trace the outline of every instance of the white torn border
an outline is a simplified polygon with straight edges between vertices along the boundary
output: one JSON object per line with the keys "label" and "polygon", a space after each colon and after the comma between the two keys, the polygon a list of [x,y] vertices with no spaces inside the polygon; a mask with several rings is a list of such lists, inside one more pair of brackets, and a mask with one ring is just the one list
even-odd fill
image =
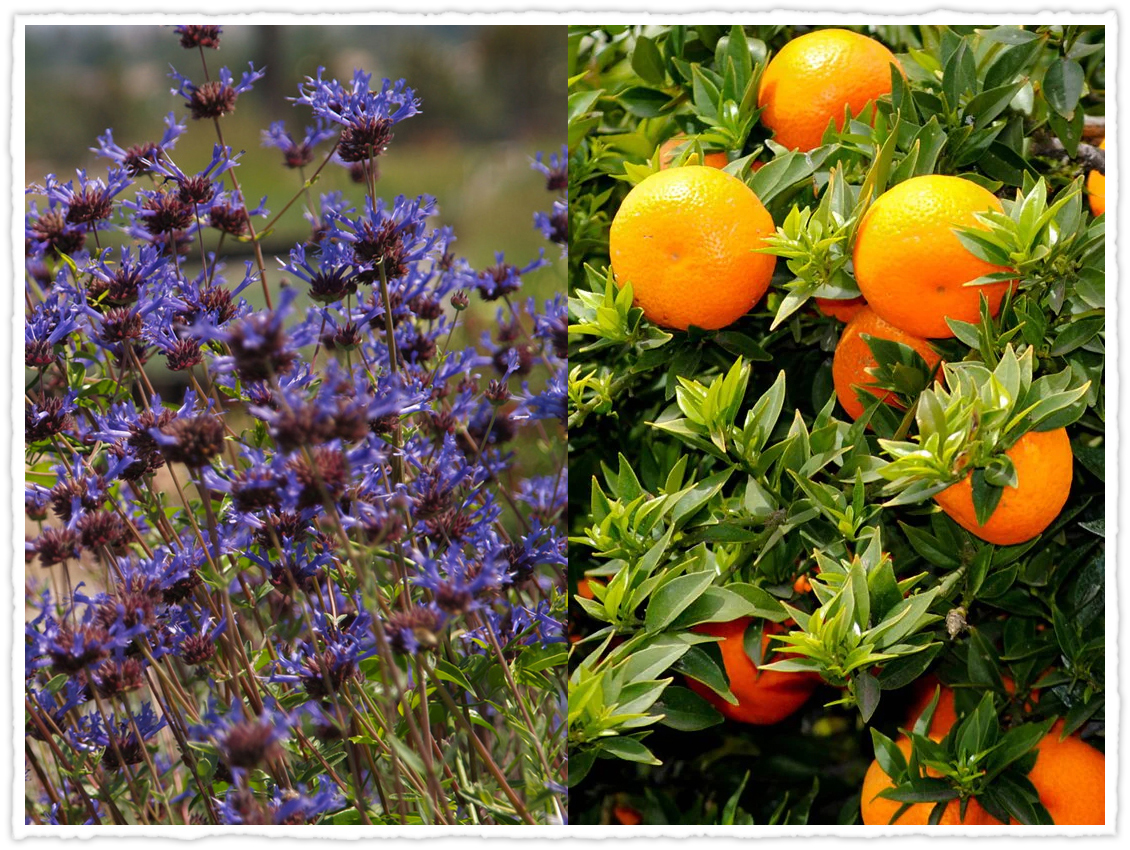
{"label": "white torn border", "polygon": [[[1124,714],[1118,690],[1129,653],[1121,652],[1113,591],[1126,593],[1117,580],[1116,564],[1122,559],[1118,527],[1118,490],[1124,464],[1119,462],[1120,428],[1107,430],[1106,529],[1109,542],[1106,561],[1107,685],[1107,827],[879,827],[823,825],[723,827],[701,826],[586,826],[400,827],[310,826],[214,827],[210,826],[52,827],[25,825],[22,818],[23,761],[14,749],[25,729],[14,698],[21,690],[23,605],[22,524],[23,453],[18,438],[20,402],[14,391],[23,379],[18,341],[23,312],[15,313],[16,282],[22,280],[23,181],[13,179],[24,163],[24,26],[42,24],[76,25],[217,23],[222,25],[327,23],[457,25],[493,24],[668,23],[971,24],[990,26],[1013,23],[1102,24],[1107,26],[1107,179],[1119,187],[1118,117],[1125,104],[1119,20],[1112,4],[1073,0],[1068,11],[1035,8],[1016,0],[951,0],[940,5],[906,0],[888,6],[826,0],[813,4],[791,0],[789,9],[761,9],[750,3],[708,0],[709,9],[687,13],[688,0],[564,0],[570,11],[544,0],[491,3],[487,0],[421,0],[384,4],[381,13],[359,0],[335,0],[333,13],[305,14],[312,7],[292,0],[274,0],[274,13],[231,2],[204,2],[188,13],[153,13],[152,5],[120,0],[114,13],[93,12],[84,2],[65,2],[53,6],[21,0],[0,41],[13,55],[0,64],[0,112],[12,111],[10,149],[0,179],[12,202],[0,209],[0,220],[9,236],[7,273],[0,280],[0,314],[10,317],[0,333],[11,332],[9,372],[0,371],[0,399],[10,405],[9,488],[0,488],[0,535],[8,533],[11,546],[0,555],[10,557],[12,629],[2,632],[12,659],[11,679],[0,679],[5,696],[0,705],[13,733],[8,771],[0,770],[0,781],[12,784],[8,794],[0,795],[0,816],[11,825],[13,839],[32,839],[47,847],[70,837],[95,841],[125,836],[160,840],[209,838],[230,842],[257,836],[256,845],[301,838],[426,840],[445,846],[485,845],[484,839],[516,838],[540,844],[551,838],[567,848],[579,840],[628,839],[637,847],[644,839],[657,850],[691,839],[709,839],[717,847],[735,847],[738,840],[760,839],[764,846],[795,846],[797,837],[821,846],[838,845],[847,839],[900,836],[900,845],[927,847],[975,837],[994,837],[994,846],[1026,846],[1035,838],[1113,836],[1122,800],[1118,794],[1120,731]],[[1118,381],[1125,358],[1119,345],[1130,319],[1130,312],[1107,337],[1106,403],[1119,425],[1126,419]],[[1121,225],[1117,203],[1108,209],[1106,311],[1117,316],[1118,267],[1115,260]]]}

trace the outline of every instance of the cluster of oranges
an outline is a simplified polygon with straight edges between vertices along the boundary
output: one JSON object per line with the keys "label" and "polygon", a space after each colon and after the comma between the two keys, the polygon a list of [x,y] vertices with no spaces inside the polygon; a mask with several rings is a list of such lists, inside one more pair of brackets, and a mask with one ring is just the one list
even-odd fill
{"label": "cluster of oranges", "polygon": [[[1037,759],[1027,777],[1039,794],[1040,801],[1057,825],[1105,825],[1105,755],[1075,735],[1062,737],[1063,721],[1057,721],[1036,746]],[[877,795],[894,784],[876,759],[869,767],[861,790],[861,815],[865,825],[926,825],[935,804],[931,803],[912,804],[899,814],[902,804]],[[938,700],[927,734],[933,740],[941,741],[959,721],[955,708],[955,695],[952,689],[941,685]],[[960,799],[955,799],[947,805],[939,823],[943,825],[996,825],[1002,823],[986,811],[974,798],[970,798],[962,818]],[[906,719],[906,728],[912,728],[935,694],[935,681],[931,677],[920,682]],[[903,736],[895,742],[905,757],[909,757],[911,746],[910,738]],[[1004,684],[1010,692],[1015,688],[1011,680],[1005,679]],[[927,770],[928,775],[937,775],[935,771]]]}
{"label": "cluster of oranges", "polygon": [[[987,262],[967,250],[954,231],[961,227],[983,227],[976,215],[1003,209],[997,197],[977,183],[955,176],[927,175],[907,179],[875,198],[860,222],[852,249],[853,269],[862,297],[849,300],[817,300],[819,310],[846,323],[835,351],[832,374],[839,403],[853,420],[865,412],[856,388],[897,404],[874,384],[870,370],[877,365],[867,338],[891,340],[912,348],[934,370],[941,359],[928,340],[955,336],[946,319],[978,323],[982,295],[995,317],[1014,283],[1006,280],[970,286],[972,280],[1010,270]],[[757,251],[775,231],[774,221],[754,192],[741,180],[722,170],[730,159],[724,151],[690,155],[682,167],[671,167],[687,139],[678,135],[659,149],[660,170],[639,183],[625,198],[610,228],[610,256],[616,282],[632,284],[635,302],[652,322],[674,329],[727,327],[749,312],[768,291],[776,258]],[[759,91],[762,122],[782,147],[805,152],[818,146],[830,124],[840,129],[847,115],[858,116],[892,88],[892,74],[903,74],[896,57],[877,41],[849,31],[824,29],[796,38],[776,54],[763,73]],[[1031,539],[1047,528],[1063,508],[1071,486],[1073,456],[1065,429],[1028,433],[1007,450],[1016,470],[1016,487],[1007,487],[988,523],[976,522],[970,475],[937,495],[936,503],[960,525],[993,544],[1013,544]],[[813,674],[759,670],[747,654],[744,637],[749,619],[698,626],[695,631],[717,637],[736,706],[694,681],[688,683],[730,720],[755,724],[775,724],[801,707],[820,682]],[[1054,730],[1039,746],[1039,757],[1031,778],[1056,823],[1103,823],[1103,787],[1087,790],[1098,806],[1074,806],[1068,777],[1085,769],[1102,784],[1102,754],[1073,736],[1061,741]],[[887,824],[901,805],[875,795],[892,782],[875,763],[863,783],[863,822]],[[956,721],[951,694],[944,694],[931,734],[940,739]],[[1087,182],[1094,214],[1105,210],[1105,178],[1093,173]],[[904,812],[897,822],[925,824],[933,804],[918,804]],[[965,823],[998,823],[972,799],[965,812]],[[957,801],[946,810],[942,823],[962,823]],[[775,626],[766,624],[761,647],[766,655]],[[907,754],[911,742],[903,737],[897,744]]]}
{"label": "cluster of oranges", "polygon": [[[877,364],[866,339],[873,337],[903,343],[918,352],[931,368],[941,359],[927,340],[954,337],[947,320],[978,323],[982,296],[995,316],[1015,282],[1004,280],[969,286],[979,278],[1009,270],[980,259],[964,246],[954,231],[961,227],[983,227],[976,215],[1003,209],[997,197],[977,183],[956,176],[926,175],[904,180],[875,199],[860,222],[852,249],[853,269],[862,297],[848,301],[819,300],[818,308],[847,322],[834,356],[833,375],[837,398],[853,419],[865,410],[855,391],[860,387],[894,404],[889,394],[874,388],[869,370]],[[776,230],[771,217],[749,186],[721,169],[728,160],[724,152],[694,153],[683,168],[670,167],[685,139],[676,136],[659,149],[661,170],[640,182],[625,198],[610,228],[610,256],[616,281],[631,283],[636,303],[650,320],[667,328],[719,330],[743,317],[768,291],[775,267],[775,256],[756,252]],[[842,126],[846,114],[856,114],[891,89],[892,71],[902,73],[896,59],[883,45],[858,33],[826,28],[790,41],[767,66],[758,89],[763,122],[783,146],[806,151],[818,145],[828,125]],[[937,503],[962,526],[989,542],[1014,545],[1036,537],[1056,519],[1066,500],[1072,476],[1072,455],[1065,431],[1026,434],[1007,452],[1017,469],[1017,479],[986,524],[976,522],[970,475],[939,495]],[[1105,208],[1105,177],[1093,173],[1089,179],[1090,200],[1097,213]]]}

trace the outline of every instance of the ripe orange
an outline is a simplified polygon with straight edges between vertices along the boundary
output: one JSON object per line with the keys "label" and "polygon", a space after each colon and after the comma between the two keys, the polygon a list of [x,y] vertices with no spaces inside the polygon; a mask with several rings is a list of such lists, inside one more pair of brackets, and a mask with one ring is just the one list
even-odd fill
{"label": "ripe orange", "polygon": [[1061,428],[1048,431],[1032,431],[1021,437],[1006,453],[1016,469],[1017,487],[1006,486],[995,510],[985,525],[977,525],[973,506],[971,474],[937,494],[934,498],[944,511],[961,526],[982,539],[998,545],[1011,545],[1024,542],[1040,534],[1056,519],[1068,498],[1073,472],[1073,455],[1066,429]]}
{"label": "ripe orange", "polygon": [[1036,762],[1028,777],[1039,792],[1041,802],[1048,811],[1056,825],[1105,825],[1105,755],[1074,735],[1061,741],[1062,721],[1057,722],[1037,746],[1038,754]]}
{"label": "ripe orange", "polygon": [[814,301],[818,311],[825,315],[835,318],[842,322],[849,322],[866,305],[866,301],[861,297],[850,299],[837,299],[815,298]]}
{"label": "ripe orange", "polygon": [[[893,786],[892,779],[883,771],[877,759],[870,766],[864,778],[861,796],[861,812],[864,825],[888,825],[902,804],[896,801],[876,796],[880,792]],[[960,814],[960,801],[955,799],[948,804],[939,825],[983,825],[1000,824],[998,820],[983,809],[976,799],[970,799],[963,821]],[[927,825],[934,803],[918,803],[910,806],[897,820],[895,825]],[[895,742],[908,760],[911,752],[910,738],[902,737]],[[936,776],[936,772],[928,770],[928,774]]]}
{"label": "ripe orange", "polygon": [[[687,142],[688,138],[685,134],[679,134],[662,143],[659,148],[659,163],[661,170],[670,167],[677,157],[676,149]],[[728,155],[724,152],[710,152],[704,151],[705,166],[721,169],[725,167],[729,161]],[[688,165],[695,164],[701,164],[697,153],[692,153],[684,164]]]}
{"label": "ripe orange", "polygon": [[[1059,741],[1062,725],[1061,721],[1056,723],[1037,746],[1037,760],[1028,777],[1039,793],[1041,801],[1057,825],[1101,825],[1105,823],[1105,756],[1075,735]],[[931,739],[940,740],[958,720],[954,708],[954,690],[943,686],[929,732]],[[908,715],[906,727],[910,728],[932,698],[936,680],[930,682],[933,676],[922,680],[930,685],[920,689]],[[1006,688],[1011,694],[1015,686],[1010,679],[1004,678]],[[903,753],[909,753],[909,741]],[[874,763],[871,769],[881,771]]]}
{"label": "ripe orange", "polygon": [[591,579],[583,578],[577,581],[577,587],[576,596],[580,598],[588,599],[590,600],[594,598],[594,594],[590,586]]}
{"label": "ripe orange", "polygon": [[979,259],[962,245],[954,231],[955,227],[976,225],[974,214],[1002,208],[1000,201],[988,190],[964,178],[928,174],[899,183],[876,199],[864,216],[857,233],[853,256],[855,276],[862,294],[869,306],[889,323],[910,334],[924,338],[953,337],[945,318],[978,323],[980,294],[985,293],[994,316],[999,310],[1001,301],[1011,285],[1008,281],[970,288],[963,285],[979,277],[1008,270]]}
{"label": "ripe orange", "polygon": [[[926,340],[911,336],[886,322],[867,306],[863,306],[844,328],[836,348],[833,360],[833,378],[837,397],[842,407],[855,420],[864,412],[864,406],[857,397],[853,386],[867,386],[875,380],[865,371],[878,364],[862,334],[905,344],[919,353],[932,369],[941,358],[929,345]],[[893,404],[898,403],[891,393],[868,386],[868,392]]]}
{"label": "ripe orange", "polygon": [[840,29],[824,29],[805,34],[789,42],[770,61],[761,78],[758,97],[762,123],[774,133],[774,140],[786,148],[807,151],[818,147],[830,121],[834,119],[837,129],[842,129],[846,107],[850,107],[852,114],[858,116],[869,102],[891,92],[891,64],[903,72],[895,56],[878,41],[856,33]]}
{"label": "ripe orange", "polygon": [[632,283],[635,301],[647,318],[659,325],[685,330],[692,324],[708,330],[725,327],[744,315],[764,295],[772,278],[776,257],[755,252],[775,230],[772,218],[748,185],[724,171],[704,166],[687,166],[664,170],[648,176],[628,193],[614,218],[610,232],[610,258],[617,284]]}
{"label": "ripe orange", "polygon": [[[1105,213],[1105,175],[1093,170],[1088,173],[1086,184],[1090,206],[1093,214],[1097,216]],[[1105,151],[1105,139],[1098,146]]]}
{"label": "ripe orange", "polygon": [[[942,684],[937,705],[927,734],[932,739],[941,740],[958,721],[955,710],[954,690]],[[940,683],[936,676],[928,675],[915,682],[914,695],[905,723],[905,728],[912,729],[914,724],[933,698],[935,689]]]}
{"label": "ripe orange", "polygon": [[[958,721],[955,708],[955,691],[951,688],[941,684],[938,702],[927,734],[936,740],[943,738]],[[913,701],[907,714],[905,728],[911,729],[932,699],[936,688],[940,683],[936,676],[928,675],[918,680],[915,684]],[[1039,691],[1033,689],[1025,701],[1026,708],[1031,709],[1038,698]],[[1010,677],[1002,677],[1005,689],[1010,694],[1015,694],[1015,684]]]}
{"label": "ripe orange", "polygon": [[[695,632],[723,638],[719,645],[731,691],[739,701],[737,705],[730,704],[704,685],[692,679],[687,680],[690,688],[711,703],[723,716],[736,721],[759,725],[771,725],[779,722],[798,710],[813,692],[821,680],[817,674],[758,670],[744,649],[744,634],[752,618],[744,617],[730,622],[701,624],[692,628]],[[782,631],[780,626],[766,621],[762,636],[761,647],[767,663],[771,660],[767,649],[771,634]]]}

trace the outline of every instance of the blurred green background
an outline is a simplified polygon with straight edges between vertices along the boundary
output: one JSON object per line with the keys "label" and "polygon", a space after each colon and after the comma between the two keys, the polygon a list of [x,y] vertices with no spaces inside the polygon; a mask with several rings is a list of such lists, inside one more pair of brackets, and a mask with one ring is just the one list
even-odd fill
{"label": "blurred green background", "polygon": [[[566,41],[563,28],[544,26],[224,26],[219,50],[204,51],[213,79],[223,64],[238,78],[249,62],[268,71],[251,92],[240,96],[235,113],[222,119],[226,143],[245,152],[237,174],[251,205],[266,194],[270,211],[279,211],[301,185],[297,172],[283,168],[281,152],[261,147],[260,132],[279,119],[299,139],[311,117],[310,109],[289,103],[302,79],[324,65],[328,75],[347,81],[359,67],[379,78],[405,78],[422,101],[422,113],[397,125],[393,142],[380,161],[380,196],[432,194],[440,201],[440,223],[455,227],[457,252],[479,267],[493,263],[494,251],[507,251],[507,259],[522,264],[547,242],[533,228],[533,213],[551,206],[542,176],[528,167],[537,150],[558,150],[565,138]],[[39,182],[51,171],[65,182],[81,166],[94,175],[104,174],[108,163],[88,150],[108,127],[121,147],[161,138],[166,113],[187,114],[183,99],[169,92],[177,83],[167,76],[170,64],[197,82],[203,81],[199,51],[183,49],[172,26],[29,26],[26,30],[26,183]],[[188,174],[208,164],[216,137],[211,122],[192,121],[173,152],[176,163]],[[283,256],[308,230],[297,203],[264,241],[265,254]],[[329,165],[313,192],[341,189],[359,203],[364,195],[341,167]],[[563,272],[550,268],[530,280],[539,295],[563,288]]]}

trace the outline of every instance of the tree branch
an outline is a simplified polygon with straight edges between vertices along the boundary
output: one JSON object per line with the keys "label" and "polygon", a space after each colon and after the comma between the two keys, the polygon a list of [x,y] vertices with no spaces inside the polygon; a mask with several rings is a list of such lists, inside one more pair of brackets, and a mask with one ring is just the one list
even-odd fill
{"label": "tree branch", "polygon": [[[1074,158],[1087,170],[1093,170],[1105,175],[1105,151],[1096,146],[1080,141]],[[1031,155],[1050,158],[1071,159],[1062,142],[1057,137],[1044,137],[1034,139],[1030,151]]]}

